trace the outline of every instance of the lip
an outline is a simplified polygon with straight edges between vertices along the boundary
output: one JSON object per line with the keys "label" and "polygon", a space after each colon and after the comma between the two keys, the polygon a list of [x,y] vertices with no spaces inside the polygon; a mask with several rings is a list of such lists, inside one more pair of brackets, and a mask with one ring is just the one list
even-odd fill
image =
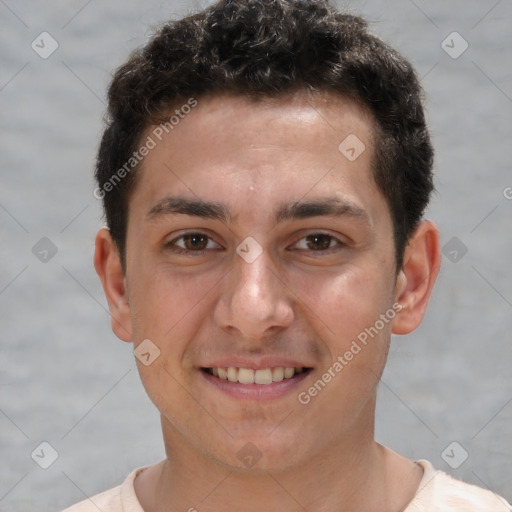
{"label": "lip", "polygon": [[[312,371],[311,367],[291,378],[269,384],[244,384],[221,379],[210,374],[201,369],[197,370],[208,385],[213,385],[219,391],[232,397],[237,399],[266,400],[281,398],[296,389],[305,378],[307,378]],[[258,367],[243,366],[242,364],[238,367],[257,369],[273,367],[269,366]],[[237,366],[235,363],[230,366]],[[289,367],[294,366],[290,363]],[[280,364],[275,366],[281,366]]]}
{"label": "lip", "polygon": [[260,358],[255,357],[251,358],[244,358],[232,357],[228,359],[223,359],[214,361],[207,364],[201,365],[201,368],[226,368],[230,367],[241,368],[246,368],[255,370],[280,367],[291,367],[295,368],[299,367],[304,368],[312,368],[313,364],[308,364],[297,360],[285,359],[265,356]]}

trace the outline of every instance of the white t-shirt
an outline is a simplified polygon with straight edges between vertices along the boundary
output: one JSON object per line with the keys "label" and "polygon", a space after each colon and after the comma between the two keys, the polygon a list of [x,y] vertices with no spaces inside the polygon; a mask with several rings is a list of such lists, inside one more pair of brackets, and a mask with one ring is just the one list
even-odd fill
{"label": "white t-shirt", "polygon": [[[512,512],[512,507],[502,498],[490,491],[455,479],[443,472],[435,469],[427,460],[420,460],[416,462],[424,468],[424,474],[414,498],[403,512]],[[134,487],[134,479],[146,468],[141,468],[132,472],[126,479],[122,485],[99,494],[66,509],[63,512],[112,512],[144,512],[137,498]]]}

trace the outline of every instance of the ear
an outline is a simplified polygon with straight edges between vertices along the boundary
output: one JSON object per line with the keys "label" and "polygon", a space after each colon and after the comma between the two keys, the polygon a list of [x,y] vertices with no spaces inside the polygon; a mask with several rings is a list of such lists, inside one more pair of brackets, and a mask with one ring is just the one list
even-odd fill
{"label": "ear", "polygon": [[118,248],[112,239],[108,229],[104,228],[97,232],[94,259],[94,265],[97,273],[101,281],[105,295],[109,305],[112,329],[119,339],[129,342],[132,341],[132,325],[125,278]]}
{"label": "ear", "polygon": [[395,300],[403,307],[393,321],[392,332],[395,334],[408,334],[419,326],[423,318],[439,271],[441,259],[439,243],[439,232],[435,224],[430,221],[422,221],[410,239],[404,254],[404,262],[397,278],[395,294]]}

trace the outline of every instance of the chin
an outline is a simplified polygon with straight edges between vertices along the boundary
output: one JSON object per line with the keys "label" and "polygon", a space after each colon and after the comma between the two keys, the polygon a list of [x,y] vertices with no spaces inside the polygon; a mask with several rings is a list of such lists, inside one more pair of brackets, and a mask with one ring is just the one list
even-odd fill
{"label": "chin", "polygon": [[219,442],[210,453],[211,457],[232,471],[256,474],[261,473],[285,471],[298,464],[304,455],[304,442],[298,443],[299,436],[283,433],[277,434],[267,430],[263,433],[257,433],[241,435],[235,435],[223,446]]}

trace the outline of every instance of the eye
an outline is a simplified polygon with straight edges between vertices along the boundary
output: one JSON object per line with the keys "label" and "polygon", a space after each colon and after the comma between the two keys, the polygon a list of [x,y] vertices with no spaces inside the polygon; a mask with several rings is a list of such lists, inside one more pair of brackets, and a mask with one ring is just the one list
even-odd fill
{"label": "eye", "polygon": [[343,243],[338,240],[332,236],[327,234],[321,233],[316,233],[304,237],[297,242],[293,245],[293,249],[306,250],[319,252],[334,248],[335,247],[343,246]]}
{"label": "eye", "polygon": [[190,232],[182,235],[172,240],[166,246],[172,249],[178,249],[178,252],[201,252],[210,249],[220,249],[221,247],[205,234],[198,232]]}

